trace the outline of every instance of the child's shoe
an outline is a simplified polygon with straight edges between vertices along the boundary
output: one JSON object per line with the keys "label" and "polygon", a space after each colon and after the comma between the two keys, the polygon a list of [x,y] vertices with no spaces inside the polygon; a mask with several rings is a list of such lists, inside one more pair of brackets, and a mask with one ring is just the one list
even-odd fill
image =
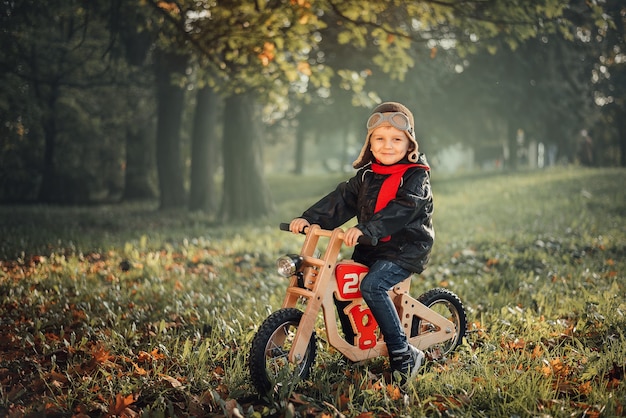
{"label": "child's shoe", "polygon": [[408,383],[408,379],[415,377],[419,369],[423,364],[425,356],[423,352],[409,344],[407,350],[397,353],[398,352],[391,353],[390,358],[392,377],[398,380],[399,384],[403,387]]}

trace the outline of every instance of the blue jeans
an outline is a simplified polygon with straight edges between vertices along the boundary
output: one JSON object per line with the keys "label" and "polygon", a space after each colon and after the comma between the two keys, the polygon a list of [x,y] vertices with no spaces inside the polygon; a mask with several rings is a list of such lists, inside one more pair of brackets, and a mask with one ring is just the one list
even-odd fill
{"label": "blue jeans", "polygon": [[411,272],[389,261],[379,260],[374,263],[370,268],[368,273],[362,280],[360,287],[363,298],[367,304],[378,324],[387,346],[388,352],[391,354],[405,351],[408,347],[408,343],[406,335],[403,329],[396,309],[388,293],[394,286],[409,277]]}

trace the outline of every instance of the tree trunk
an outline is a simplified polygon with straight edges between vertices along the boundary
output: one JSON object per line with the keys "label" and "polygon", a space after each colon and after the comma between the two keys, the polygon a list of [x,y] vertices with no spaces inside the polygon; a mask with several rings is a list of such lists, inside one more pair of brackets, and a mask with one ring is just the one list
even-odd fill
{"label": "tree trunk", "polygon": [[160,198],[160,209],[167,209],[180,208],[185,206],[185,195],[182,166],[180,136],[182,120],[182,112],[184,104],[184,90],[172,83],[172,75],[177,74],[183,74],[187,64],[187,56],[163,51],[157,51],[155,63],[156,68],[157,124],[156,151]]}
{"label": "tree trunk", "polygon": [[508,122],[507,131],[508,153],[508,159],[506,162],[505,166],[507,169],[515,171],[518,167],[518,150],[519,150],[517,138],[518,138],[518,129],[511,119]]}
{"label": "tree trunk", "polygon": [[137,127],[131,126],[127,127],[126,139],[125,178],[123,200],[144,199],[152,199],[157,197],[157,192],[152,178],[153,168],[153,157],[154,145],[150,140],[150,130],[146,123],[142,123]]}
{"label": "tree trunk", "polygon": [[[56,177],[56,171],[54,165],[54,156],[56,148],[57,135],[56,116],[56,105],[58,98],[58,86],[53,84],[50,88],[50,98],[45,101],[47,107],[43,112],[44,114],[42,122],[42,126],[44,135],[44,151],[42,173],[42,178],[38,195],[38,201],[48,203],[57,202],[58,198],[56,195],[56,184],[58,183]],[[38,98],[43,101],[40,91],[40,88],[36,88]]]}
{"label": "tree trunk", "polygon": [[302,120],[304,118],[300,117],[299,119],[300,121],[297,127],[296,132],[295,162],[294,173],[297,175],[301,175],[304,173],[305,149],[306,138],[307,134],[307,130]]}
{"label": "tree trunk", "polygon": [[617,133],[619,144],[619,152],[620,158],[619,163],[621,167],[626,167],[626,112],[622,112],[622,117],[618,120],[622,119],[617,128]]}
{"label": "tree trunk", "polygon": [[270,213],[272,208],[272,201],[263,175],[262,142],[261,124],[254,95],[250,94],[233,95],[226,100],[225,105],[223,152],[224,178],[223,197],[220,217],[224,221],[246,221],[260,218]]}
{"label": "tree trunk", "polygon": [[217,202],[216,185],[214,179],[218,166],[218,128],[219,115],[218,113],[220,100],[218,95],[209,87],[205,87],[197,91],[197,97],[192,136],[191,153],[191,169],[190,190],[189,209],[203,211],[209,213],[217,211],[218,207]]}

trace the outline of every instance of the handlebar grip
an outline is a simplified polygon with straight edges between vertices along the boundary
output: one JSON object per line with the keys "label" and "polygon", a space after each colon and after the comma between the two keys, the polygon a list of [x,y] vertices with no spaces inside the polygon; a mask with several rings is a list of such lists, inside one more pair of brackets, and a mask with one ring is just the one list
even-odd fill
{"label": "handlebar grip", "polygon": [[[280,223],[279,225],[279,229],[282,231],[290,232],[290,223]],[[299,232],[304,235],[307,232],[305,232],[308,227],[305,227],[303,231]]]}
{"label": "handlebar grip", "polygon": [[[368,246],[376,246],[378,243],[378,239],[376,238],[365,235],[361,235],[358,239],[358,243],[361,244]],[[278,228],[282,231],[290,231],[289,226],[291,225],[288,223],[280,223]],[[303,234],[306,232],[302,231],[301,233]]]}

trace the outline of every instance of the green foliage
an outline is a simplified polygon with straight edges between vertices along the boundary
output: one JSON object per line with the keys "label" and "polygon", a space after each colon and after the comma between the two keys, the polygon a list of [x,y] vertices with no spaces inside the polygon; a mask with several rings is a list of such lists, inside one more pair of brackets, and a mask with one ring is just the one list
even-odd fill
{"label": "green foliage", "polygon": [[[100,16],[100,2],[83,3],[75,1],[36,3],[25,1],[3,5],[3,27],[11,27],[0,35],[0,40],[6,47],[0,53],[0,65],[4,70],[0,79],[2,94],[0,101],[0,114],[6,123],[0,144],[0,164],[3,168],[0,185],[0,199],[10,201],[37,200],[43,180],[49,180],[47,193],[60,203],[72,203],[98,200],[110,193],[118,195],[122,178],[120,149],[123,144],[125,129],[132,119],[120,90],[126,74],[124,64],[109,59],[112,47],[107,41],[111,37],[105,22]],[[124,75],[115,74],[115,69]]]}
{"label": "green foliage", "polygon": [[291,91],[315,94],[311,86],[325,84],[335,72],[351,66],[349,62],[328,58],[344,50],[355,49],[366,54],[368,60],[394,79],[403,80],[406,73],[414,65],[413,50],[419,42],[443,40],[452,41],[462,54],[477,50],[479,40],[486,48],[494,37],[504,37],[513,49],[521,42],[538,35],[564,31],[569,22],[562,16],[567,3],[562,1],[544,0],[529,5],[525,2],[496,0],[458,3],[423,1],[407,3],[395,0],[368,2],[357,0],[337,2],[292,0],[288,4],[239,0],[226,5],[186,1],[173,3],[150,0],[145,3],[158,12],[145,22],[151,30],[167,28],[161,39],[162,47],[186,48],[197,57],[201,67],[209,70],[204,74],[208,83],[217,89],[237,94],[249,89],[267,93],[279,87],[285,97],[293,84]]}
{"label": "green foliage", "polygon": [[[146,131],[151,127],[153,103],[151,68],[134,68],[154,56],[150,51],[169,48],[192,57],[190,70],[173,80],[181,87],[198,88],[208,84],[226,95],[254,90],[266,105],[265,121],[298,113],[297,99],[308,102],[318,99],[333,114],[339,113],[343,123],[347,104],[370,107],[391,91],[413,92],[426,111],[423,120],[462,118],[468,107],[483,109],[489,106],[477,104],[474,90],[461,111],[444,114],[450,103],[462,101],[450,96],[455,89],[447,84],[456,66],[466,66],[460,56],[483,50],[500,51],[509,45],[519,52],[529,39],[557,33],[570,41],[579,36],[602,41],[602,55],[587,54],[554,59],[565,67],[581,69],[589,86],[588,62],[601,82],[580,91],[587,104],[581,107],[575,98],[569,107],[563,105],[564,92],[572,79],[558,65],[546,65],[547,60],[539,59],[542,72],[559,75],[544,82],[558,84],[559,90],[550,92],[559,111],[536,105],[550,100],[536,100],[526,83],[539,77],[515,79],[516,89],[499,93],[507,106],[493,105],[489,124],[482,123],[484,115],[467,117],[475,129],[499,124],[511,104],[528,103],[524,110],[512,109],[512,115],[538,121],[531,109],[542,115],[556,115],[545,125],[573,127],[561,114],[579,108],[589,121],[598,120],[596,110],[590,111],[594,90],[603,89],[597,98],[616,104],[601,125],[610,146],[621,112],[621,48],[623,17],[620,2],[510,1],[499,0],[454,2],[385,0],[375,2],[322,0],[278,2],[240,0],[227,2],[169,1],[144,0],[137,2],[23,1],[2,3],[0,21],[2,27],[0,65],[4,70],[0,78],[0,117],[5,122],[0,129],[0,196],[5,200],[54,200],[68,203],[100,201],[120,196],[125,166],[124,135],[139,128]],[[481,96],[496,96],[492,79],[478,81],[474,78],[459,82],[465,87],[474,85]],[[462,134],[446,132],[438,136],[447,141],[466,140]],[[523,54],[521,61],[543,56],[532,50]],[[480,74],[499,74],[491,63]],[[423,63],[438,69],[425,76]],[[454,63],[434,61],[443,54]],[[607,146],[604,155],[615,155],[615,148]],[[510,61],[507,56],[499,56],[498,62]],[[148,162],[143,171],[155,170]],[[548,51],[548,56],[557,56],[558,51]],[[550,131],[545,138],[557,137]]]}
{"label": "green foliage", "polygon": [[140,206],[100,208],[0,207],[0,234],[4,237],[0,267],[0,412],[9,416],[86,414],[90,416],[149,414],[156,416],[308,416],[312,415],[387,416],[453,415],[458,416],[623,416],[626,363],[626,312],[625,295],[626,250],[624,169],[567,169],[500,175],[434,176],[437,241],[429,268],[412,282],[414,295],[436,286],[449,287],[464,300],[471,324],[466,342],[448,359],[429,361],[405,394],[381,382],[386,359],[351,365],[320,341],[319,356],[310,380],[301,382],[274,399],[260,399],[252,392],[245,363],[254,331],[269,313],[280,306],[285,282],[274,273],[273,259],[298,248],[302,237],[277,231],[276,222],[290,219],[340,180],[337,176],[302,179],[290,177],[273,178],[271,184],[280,207],[274,218],[238,227],[213,226],[204,216],[172,212],[165,215]]}
{"label": "green foliage", "polygon": [[[146,2],[159,12],[151,24],[155,26],[174,23],[169,32],[171,37],[162,39],[162,46],[180,49],[182,45],[197,56],[204,78],[201,82],[206,82],[215,89],[230,94],[239,94],[251,90],[268,95],[278,87],[283,97],[287,95],[290,83],[299,83],[313,75],[309,60],[315,48],[315,35],[324,25],[310,3],[293,1],[286,5],[274,5],[266,2],[244,1],[231,2],[227,5],[201,3],[193,1],[183,1],[176,4],[150,0]],[[175,36],[182,40],[174,42]]]}

